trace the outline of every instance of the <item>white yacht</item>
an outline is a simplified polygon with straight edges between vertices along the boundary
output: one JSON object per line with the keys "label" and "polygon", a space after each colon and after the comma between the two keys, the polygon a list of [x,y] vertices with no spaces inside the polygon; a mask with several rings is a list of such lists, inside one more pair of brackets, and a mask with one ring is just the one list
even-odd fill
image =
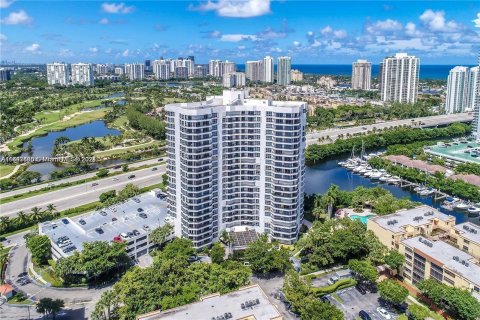
{"label": "white yacht", "polygon": [[386,182],[391,179],[392,176],[389,174],[383,174],[379,179],[380,181],[385,182]]}
{"label": "white yacht", "polygon": [[379,171],[375,172],[373,172],[370,176],[371,179],[374,180],[378,180],[381,176],[382,178],[383,173]]}

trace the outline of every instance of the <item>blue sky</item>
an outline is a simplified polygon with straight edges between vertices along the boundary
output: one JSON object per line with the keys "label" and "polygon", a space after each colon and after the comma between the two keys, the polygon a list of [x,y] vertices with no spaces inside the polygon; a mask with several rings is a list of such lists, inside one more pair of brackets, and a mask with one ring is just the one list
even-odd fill
{"label": "blue sky", "polygon": [[291,55],[293,63],[324,64],[347,64],[359,58],[366,58],[377,64],[384,56],[397,52],[406,52],[417,55],[424,64],[474,64],[480,51],[480,1],[302,1],[294,0],[276,1],[264,0],[156,1],[26,1],[0,0],[0,60],[14,60],[18,62],[38,62],[43,63],[52,61],[114,63],[135,62],[150,59],[195,55],[197,62],[203,63],[211,59],[227,59],[239,63],[269,55],[275,56]]}

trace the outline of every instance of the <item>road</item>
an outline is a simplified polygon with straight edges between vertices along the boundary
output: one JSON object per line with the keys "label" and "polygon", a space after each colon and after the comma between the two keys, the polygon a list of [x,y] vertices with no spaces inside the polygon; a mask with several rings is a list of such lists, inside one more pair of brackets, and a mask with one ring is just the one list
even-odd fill
{"label": "road", "polygon": [[[307,145],[318,143],[318,139],[323,137],[326,138],[328,137],[334,141],[342,134],[345,136],[348,134],[353,135],[353,134],[365,132],[374,130],[372,128],[381,129],[397,126],[406,125],[417,127],[431,127],[448,124],[456,122],[467,122],[473,120],[473,115],[466,113],[458,113],[460,114],[441,115],[426,117],[412,119],[408,119],[391,121],[369,125],[358,126],[340,129],[329,129],[307,134]],[[419,121],[423,124],[418,125]]]}
{"label": "road", "polygon": [[[93,182],[89,182],[66,188],[11,202],[1,205],[0,210],[0,216],[7,216],[11,217],[16,216],[19,211],[23,211],[27,214],[35,206],[44,209],[50,204],[54,204],[57,210],[61,211],[97,201],[101,193],[111,190],[120,190],[130,183],[140,187],[144,187],[154,185],[162,182],[162,175],[166,172],[166,164],[156,166],[157,171],[152,171],[152,168],[147,168],[125,173],[112,177],[97,180]],[[127,179],[131,175],[135,175],[134,179]],[[93,187],[93,183],[99,184]]]}
{"label": "road", "polygon": [[[6,192],[0,193],[0,199],[6,198],[18,194],[22,194],[31,191],[37,190],[48,187],[49,185],[52,186],[87,179],[96,176],[96,171],[88,173],[67,178],[35,185]],[[137,168],[146,165],[150,165],[158,163],[158,158],[154,158],[156,159],[152,159],[128,164],[130,168]],[[123,169],[117,169],[109,168],[109,172],[119,172]]]}

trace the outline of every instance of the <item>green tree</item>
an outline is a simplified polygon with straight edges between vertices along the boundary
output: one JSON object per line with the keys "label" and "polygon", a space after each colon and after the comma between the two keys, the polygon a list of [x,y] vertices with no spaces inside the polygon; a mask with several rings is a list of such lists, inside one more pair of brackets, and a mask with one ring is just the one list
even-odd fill
{"label": "green tree", "polygon": [[101,193],[99,197],[99,201],[106,204],[112,202],[116,197],[116,190],[111,190],[109,191],[108,191]]}
{"label": "green tree", "polygon": [[109,170],[105,168],[101,168],[96,174],[97,177],[102,178],[108,176],[109,172]]}
{"label": "green tree", "polygon": [[219,243],[215,243],[210,250],[210,258],[211,258],[213,263],[217,263],[218,264],[223,262],[224,260],[225,250],[223,246]]}
{"label": "green tree", "polygon": [[305,305],[306,300],[310,295],[311,292],[310,287],[310,282],[300,277],[298,273],[293,270],[289,270],[285,276],[284,282],[282,290],[285,294],[285,298],[291,303],[292,311],[296,313],[300,314]]}
{"label": "green tree", "polygon": [[343,312],[334,305],[326,303],[316,300],[307,300],[301,312],[301,320],[343,320],[344,316]]}
{"label": "green tree", "polygon": [[53,204],[49,204],[48,206],[47,204],[46,210],[49,215],[49,216],[53,218],[58,217],[59,212],[57,210],[55,205]]}
{"label": "green tree", "polygon": [[43,314],[43,318],[45,319],[48,315],[52,315],[52,319],[56,319],[56,314],[62,310],[64,306],[64,301],[59,299],[43,298],[41,299],[40,299],[36,306],[36,311],[39,313]]}
{"label": "green tree", "polygon": [[388,279],[384,280],[378,284],[378,288],[381,299],[382,297],[386,301],[396,305],[398,305],[404,302],[408,296],[408,290],[397,282],[394,280]]}
{"label": "green tree", "polygon": [[128,164],[123,164],[122,167],[122,171],[124,172],[128,172],[129,170]]}
{"label": "green tree", "polygon": [[368,261],[362,261],[354,259],[353,259],[348,262],[348,266],[352,272],[356,275],[357,278],[363,279],[373,283],[376,282],[377,278],[378,278],[379,274],[375,267]]}
{"label": "green tree", "polygon": [[40,208],[36,206],[31,209],[31,213],[30,216],[31,220],[36,221],[40,221],[42,217],[42,212]]}
{"label": "green tree", "polygon": [[430,312],[427,308],[420,305],[414,303],[409,305],[407,310],[409,311],[407,313],[412,320],[423,320],[428,317],[430,316]]}
{"label": "green tree", "polygon": [[192,243],[189,239],[181,238],[175,238],[172,242],[168,243],[158,255],[161,260],[171,260],[175,258],[180,259],[186,261],[188,257],[194,255],[196,251],[195,250]]}
{"label": "green tree", "polygon": [[151,241],[158,245],[162,244],[166,241],[167,237],[171,234],[173,230],[173,226],[168,223],[164,225],[157,228],[151,232],[149,236],[150,240]]}
{"label": "green tree", "polygon": [[405,259],[404,255],[395,250],[390,250],[389,254],[385,256],[385,262],[387,265],[398,273],[399,273],[399,269],[404,265]]}
{"label": "green tree", "polygon": [[32,255],[33,260],[37,263],[41,265],[46,264],[51,257],[51,243],[47,235],[35,235],[27,238],[26,245],[30,251]]}
{"label": "green tree", "polygon": [[263,234],[257,240],[248,244],[244,254],[245,259],[248,261],[253,272],[262,274],[266,274],[272,272],[277,271],[284,272],[290,265],[289,258],[289,254],[284,248],[277,248],[279,243],[270,242],[267,235]]}

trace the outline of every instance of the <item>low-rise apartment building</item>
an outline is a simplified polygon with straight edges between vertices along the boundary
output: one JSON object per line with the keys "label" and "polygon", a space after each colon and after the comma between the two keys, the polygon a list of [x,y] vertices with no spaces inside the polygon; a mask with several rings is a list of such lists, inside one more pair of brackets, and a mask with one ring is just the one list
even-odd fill
{"label": "low-rise apartment building", "polygon": [[433,278],[442,283],[459,288],[468,289],[477,296],[480,292],[480,266],[476,258],[464,251],[457,248],[442,240],[433,241],[420,236],[402,240],[398,250],[405,255],[405,263],[402,272],[405,281],[414,285],[421,280]]}
{"label": "low-rise apartment building", "polygon": [[390,249],[394,249],[398,250],[402,240],[418,236],[430,237],[435,235],[448,233],[450,229],[455,226],[455,217],[443,213],[434,208],[426,205],[422,205],[411,209],[400,210],[395,213],[387,215],[374,217],[368,220],[367,225],[367,229],[373,231],[382,243]]}
{"label": "low-rise apartment building", "polygon": [[466,222],[454,226],[450,231],[450,241],[454,244],[459,248],[467,252],[476,258],[480,260],[480,226],[474,224],[470,222]]}

